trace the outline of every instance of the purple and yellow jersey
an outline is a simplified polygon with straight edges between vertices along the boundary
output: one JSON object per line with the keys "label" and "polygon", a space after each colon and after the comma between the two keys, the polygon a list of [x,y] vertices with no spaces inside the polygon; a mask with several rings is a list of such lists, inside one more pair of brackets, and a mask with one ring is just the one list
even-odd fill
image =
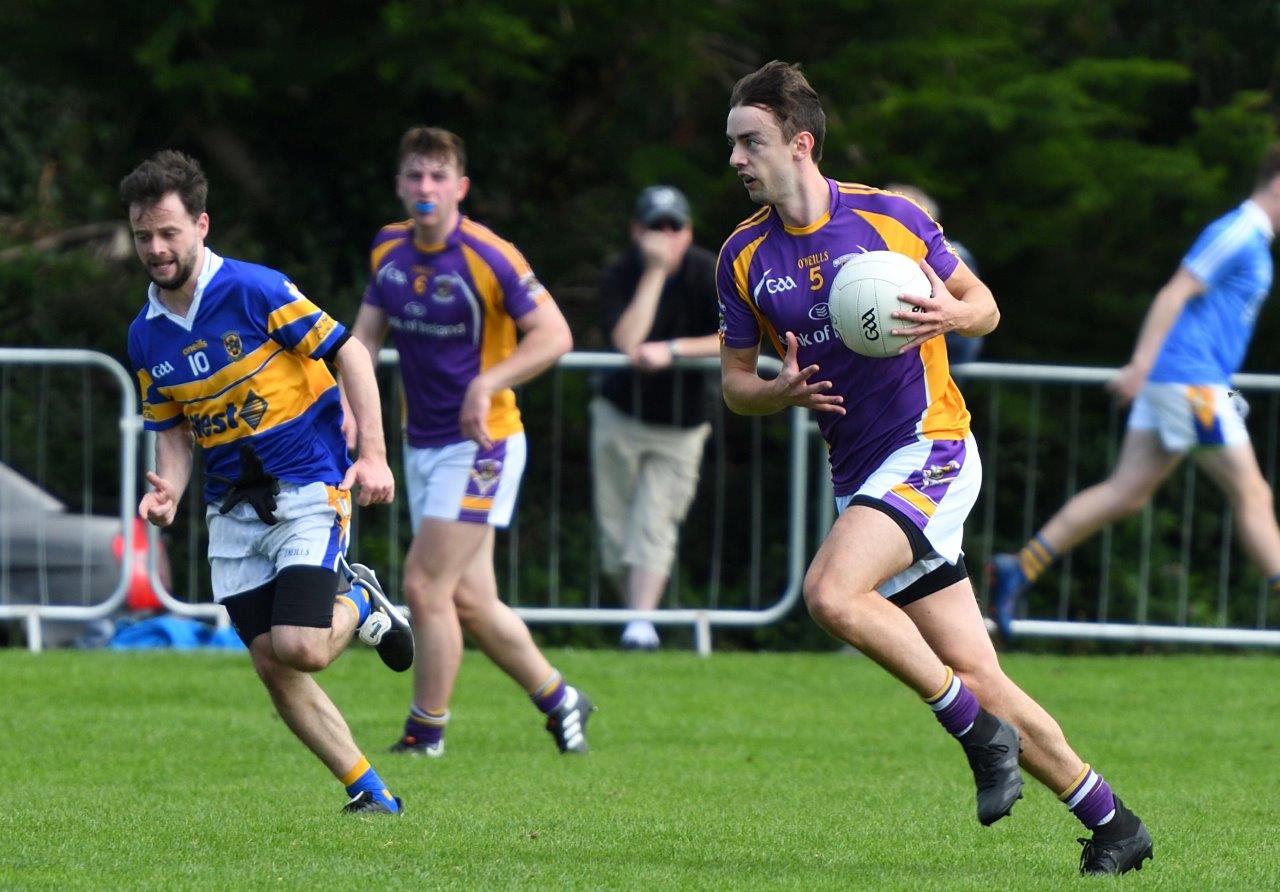
{"label": "purple and yellow jersey", "polygon": [[[286,482],[340,484],[350,464],[341,430],[342,412],[337,386],[323,359],[331,359],[347,338],[347,330],[303,295],[282,273],[262,266],[220,257],[206,248],[204,263],[187,317],[174,315],[160,302],[156,285],[150,286],[148,303],[130,325],[127,348],[141,388],[144,425],[150,431],[164,431],[187,419],[203,452],[206,472],[234,479],[239,475],[240,447],[249,442],[269,473]],[[218,502],[228,487],[207,478],[203,493],[207,502]]]}
{"label": "purple and yellow jersey", "polygon": [[722,247],[717,267],[722,342],[732,348],[754,348],[766,334],[780,357],[785,354],[785,332],[792,331],[798,340],[798,366],[820,365],[815,380],[831,380],[834,394],[843,395],[845,415],[817,412],[817,421],[827,442],[836,496],[852,494],[893,451],[916,440],[962,440],[969,432],[970,415],[950,374],[944,338],[937,337],[901,356],[871,359],[852,352],[840,341],[829,321],[828,290],[837,268],[856,253],[889,249],[916,260],[925,259],[944,282],[959,264],[939,225],[906,196],[865,186],[829,181],[830,207],[820,219],[801,229],[786,226],[772,207],[766,207],[739,225]]}
{"label": "purple and yellow jersey", "polygon": [[[362,300],[384,312],[399,357],[407,407],[407,440],[416,448],[436,447],[465,440],[458,420],[467,386],[480,373],[511,355],[517,345],[516,321],[550,298],[519,251],[486,227],[462,216],[454,230],[440,244],[422,244],[415,239],[411,221],[384,226],[374,239],[371,251],[371,279]],[[493,439],[503,439],[524,430],[512,389],[493,394],[487,426]]]}

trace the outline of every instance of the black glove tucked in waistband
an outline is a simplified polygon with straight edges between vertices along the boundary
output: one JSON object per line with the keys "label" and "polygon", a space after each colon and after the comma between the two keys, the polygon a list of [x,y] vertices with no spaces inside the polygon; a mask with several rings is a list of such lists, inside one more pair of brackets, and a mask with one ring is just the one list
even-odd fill
{"label": "black glove tucked in waistband", "polygon": [[264,524],[273,525],[279,521],[274,514],[277,504],[275,496],[281,491],[278,479],[266,471],[260,459],[249,443],[243,443],[240,450],[240,472],[235,480],[220,475],[208,474],[211,479],[231,487],[218,512],[225,515],[241,502],[248,501]]}

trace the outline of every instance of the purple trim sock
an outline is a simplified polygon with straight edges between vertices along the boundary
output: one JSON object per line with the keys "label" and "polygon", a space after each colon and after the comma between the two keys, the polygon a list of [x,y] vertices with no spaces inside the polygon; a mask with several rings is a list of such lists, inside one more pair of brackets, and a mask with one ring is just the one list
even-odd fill
{"label": "purple trim sock", "polygon": [[948,667],[948,680],[938,694],[926,700],[941,725],[954,736],[959,737],[966,733],[973,725],[978,716],[980,707],[974,695]]}
{"label": "purple trim sock", "polygon": [[417,743],[424,743],[431,746],[439,744],[443,737],[449,717],[448,710],[438,714],[420,709],[416,705],[412,705],[404,727],[404,734],[406,738],[411,738]]}
{"label": "purple trim sock", "polygon": [[1091,830],[1108,823],[1116,814],[1116,803],[1110,786],[1099,774],[1086,765],[1082,778],[1059,797],[1085,827]]}
{"label": "purple trim sock", "polygon": [[536,690],[529,697],[542,713],[549,714],[555,711],[563,702],[566,696],[568,688],[559,672],[553,670],[552,675]]}

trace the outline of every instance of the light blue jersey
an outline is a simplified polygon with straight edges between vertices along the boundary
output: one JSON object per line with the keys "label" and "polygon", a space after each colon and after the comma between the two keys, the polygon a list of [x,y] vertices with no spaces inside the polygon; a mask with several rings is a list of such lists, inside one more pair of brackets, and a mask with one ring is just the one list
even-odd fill
{"label": "light blue jersey", "polygon": [[1249,199],[1208,226],[1198,237],[1181,264],[1206,286],[1203,293],[1187,302],[1166,339],[1149,378],[1150,382],[1227,385],[1243,361],[1259,311],[1270,290],[1274,268],[1269,246],[1275,232],[1266,213]]}

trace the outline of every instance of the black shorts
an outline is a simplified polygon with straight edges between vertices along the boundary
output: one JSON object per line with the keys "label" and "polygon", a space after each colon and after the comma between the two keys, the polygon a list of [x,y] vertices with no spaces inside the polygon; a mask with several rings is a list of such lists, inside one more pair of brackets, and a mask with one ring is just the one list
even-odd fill
{"label": "black shorts", "polygon": [[314,628],[330,628],[340,578],[338,573],[323,567],[295,566],[285,568],[271,581],[255,589],[226,598],[222,602],[239,637],[248,647],[257,636],[270,632],[274,626],[292,626]]}
{"label": "black shorts", "polygon": [[[962,554],[954,564],[943,564],[887,598],[891,603],[903,607],[967,578],[967,570]],[[936,553],[921,530],[897,508],[883,501],[867,496],[854,496],[849,505],[861,505],[880,511],[895,521],[908,540],[912,551],[912,561],[917,562]]]}

